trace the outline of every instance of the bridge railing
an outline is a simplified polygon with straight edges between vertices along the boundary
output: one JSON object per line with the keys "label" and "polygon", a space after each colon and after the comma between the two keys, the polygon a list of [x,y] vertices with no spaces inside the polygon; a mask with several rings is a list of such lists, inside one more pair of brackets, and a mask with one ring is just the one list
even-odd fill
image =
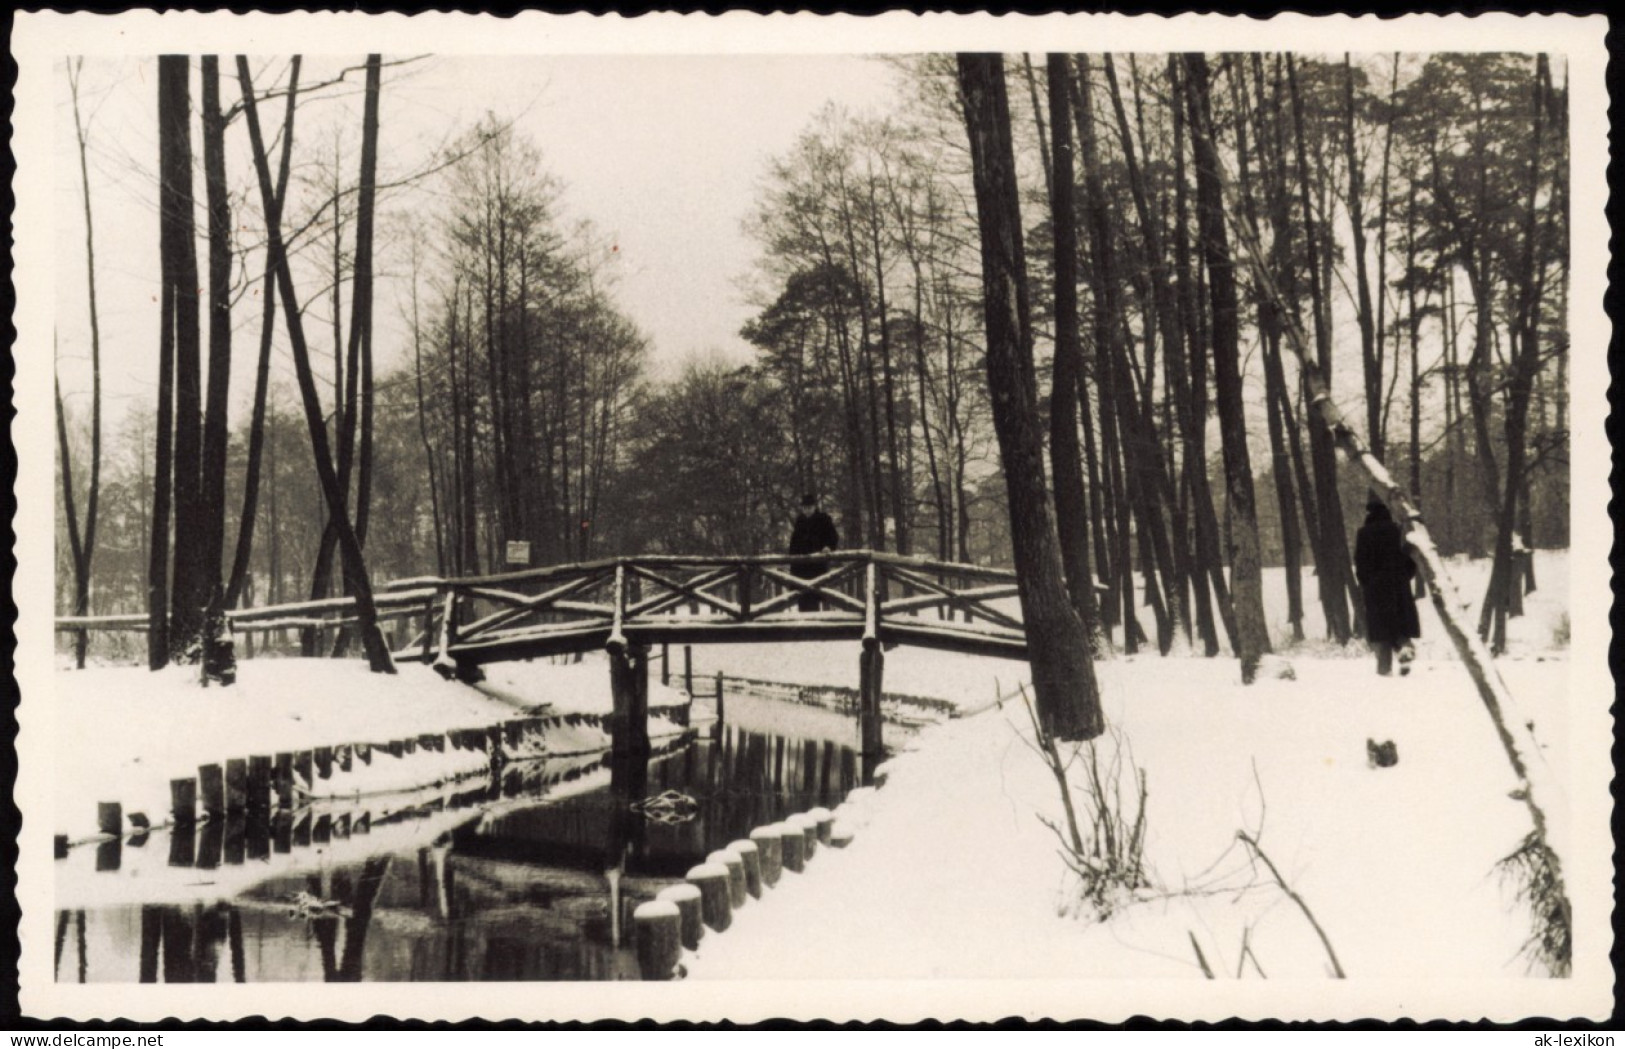
{"label": "bridge railing", "polygon": [[[396,657],[450,666],[583,651],[618,644],[862,639],[876,644],[909,643],[1002,655],[1023,656],[1026,647],[1013,571],[864,550],[812,555],[705,556],[649,555],[610,558],[472,577],[420,577],[386,582],[375,587],[375,604],[393,637]],[[356,621],[353,599],[334,598],[227,612],[236,633],[294,629],[340,630]],[[58,618],[57,630],[145,630],[144,616]]]}

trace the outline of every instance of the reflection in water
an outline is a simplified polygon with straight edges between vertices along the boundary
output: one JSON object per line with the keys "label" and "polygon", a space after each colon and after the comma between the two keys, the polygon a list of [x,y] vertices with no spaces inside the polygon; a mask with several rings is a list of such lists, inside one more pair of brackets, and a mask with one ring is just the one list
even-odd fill
{"label": "reflection in water", "polygon": [[[630,926],[631,911],[713,851],[767,823],[818,805],[834,807],[859,780],[859,760],[853,749],[837,744],[730,729],[646,761],[577,760],[561,774],[559,761],[509,764],[486,785],[439,803],[446,808],[479,805],[462,825],[406,849],[332,864],[322,843],[366,832],[368,824],[347,814],[280,813],[273,820],[204,822],[195,831],[172,834],[166,851],[171,865],[207,873],[221,866],[267,861],[272,852],[310,855],[308,868],[270,875],[231,900],[104,907],[58,913],[56,944],[56,979],[158,982],[569,980],[638,979],[636,957],[615,933]],[[632,806],[668,789],[694,797],[693,818],[675,824],[647,818]],[[67,960],[69,918],[78,932]]]}

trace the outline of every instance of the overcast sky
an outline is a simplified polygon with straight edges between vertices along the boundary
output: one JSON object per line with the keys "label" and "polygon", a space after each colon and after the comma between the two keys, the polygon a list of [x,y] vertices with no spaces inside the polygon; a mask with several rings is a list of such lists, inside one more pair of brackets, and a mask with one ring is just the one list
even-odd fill
{"label": "overcast sky", "polygon": [[[715,350],[742,360],[750,352],[737,333],[751,313],[740,287],[758,255],[742,228],[770,158],[785,151],[821,107],[832,102],[856,112],[886,108],[895,88],[893,71],[875,60],[846,55],[432,58],[387,70],[381,104],[381,178],[422,166],[434,149],[490,112],[509,120],[541,150],[544,168],[562,182],[562,216],[591,221],[607,244],[615,301],[651,339],[657,375],[691,355]],[[116,418],[129,402],[150,400],[156,381],[158,261],[154,61],[106,58],[86,65],[80,89],[91,143],[92,204],[95,210],[98,289],[108,413]],[[82,203],[66,70],[62,68],[56,121],[57,343],[65,397],[82,405],[89,384]],[[359,132],[359,99],[352,97],[301,110],[298,149],[330,148],[332,124],[345,124],[352,155]],[[379,289],[380,366],[402,360],[406,332],[399,319],[410,289],[399,279]],[[259,317],[251,302],[237,310],[235,402],[245,404]],[[238,140],[228,161],[233,186],[250,187],[250,164]],[[397,194],[382,205],[417,220],[433,203]],[[338,67],[334,59],[306,64],[306,84]],[[267,80],[282,63],[255,61]],[[279,106],[261,114],[268,125],[280,118]],[[221,91],[228,106],[238,95],[230,83]],[[230,135],[246,139],[238,119]]]}

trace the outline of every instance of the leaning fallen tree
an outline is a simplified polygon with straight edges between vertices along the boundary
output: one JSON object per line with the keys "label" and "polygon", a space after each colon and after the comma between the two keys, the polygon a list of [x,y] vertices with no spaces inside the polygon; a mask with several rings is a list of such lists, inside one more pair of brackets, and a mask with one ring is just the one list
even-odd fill
{"label": "leaning fallen tree", "polygon": [[1509,796],[1527,806],[1533,831],[1505,862],[1523,870],[1524,890],[1536,912],[1537,931],[1530,947],[1555,975],[1567,975],[1571,965],[1572,915],[1554,842],[1565,838],[1553,829],[1554,813],[1545,806],[1557,805],[1556,818],[1561,818],[1562,792],[1514,699],[1498,672],[1486,645],[1462,617],[1467,606],[1450,576],[1416,504],[1346,420],[1333,399],[1324,376],[1309,353],[1307,339],[1269,270],[1258,233],[1249,220],[1222,158],[1214,156],[1228,217],[1257,285],[1278,307],[1287,341],[1306,378],[1311,408],[1329,428],[1336,444],[1381,495],[1406,530],[1406,538],[1428,584],[1430,598],[1489,715],[1518,784]]}

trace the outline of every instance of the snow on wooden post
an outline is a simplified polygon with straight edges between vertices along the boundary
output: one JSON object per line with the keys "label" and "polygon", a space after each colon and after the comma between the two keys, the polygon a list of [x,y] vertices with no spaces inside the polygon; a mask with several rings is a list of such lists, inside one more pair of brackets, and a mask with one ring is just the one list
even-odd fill
{"label": "snow on wooden post", "polygon": [[833,813],[829,809],[822,807],[816,807],[806,812],[806,818],[814,822],[818,841],[822,844],[828,844],[831,840],[834,821]]}
{"label": "snow on wooden post", "polygon": [[680,941],[682,918],[677,904],[664,900],[655,900],[640,904],[633,912],[637,959],[642,980],[673,980],[682,947]]}
{"label": "snow on wooden post", "polygon": [[[1311,409],[1327,424],[1337,446],[1363,472],[1399,520],[1429,588],[1432,602],[1487,711],[1518,784],[1511,797],[1525,803],[1539,844],[1550,852],[1555,892],[1561,903],[1564,925],[1568,924],[1569,906],[1554,838],[1561,843],[1566,836],[1549,832],[1550,815],[1541,799],[1561,799],[1562,791],[1552,777],[1541,752],[1482,639],[1461,618],[1466,606],[1449,574],[1416,505],[1343,417],[1319,368],[1312,363],[1306,339],[1290,309],[1280,312],[1289,348],[1297,358],[1307,381]],[[1256,231],[1241,207],[1224,161],[1218,160],[1218,176],[1228,206],[1226,212],[1242,245],[1256,281],[1277,304],[1286,302],[1270,272]],[[1553,803],[1556,813],[1565,809],[1561,803]]]}
{"label": "snow on wooden post", "polygon": [[199,767],[199,777],[203,809],[206,816],[212,820],[221,818],[226,812],[223,770],[219,764],[207,764]]}
{"label": "snow on wooden post", "polygon": [[680,915],[680,935],[682,946],[690,950],[697,950],[704,933],[702,905],[702,893],[693,885],[686,882],[663,888],[656,896],[657,900],[671,903],[678,908]]}
{"label": "snow on wooden post", "polygon": [[765,886],[771,887],[777,884],[781,874],[783,863],[782,843],[778,830],[775,826],[770,825],[753,829],[750,834],[750,840],[759,848],[761,879]]}
{"label": "snow on wooden post", "polygon": [[742,861],[747,891],[751,897],[760,898],[763,890],[761,857],[759,848],[754,840],[741,839],[730,842],[725,849],[738,854]]}
{"label": "snow on wooden post", "polygon": [[225,765],[225,788],[226,802],[225,809],[228,814],[241,812],[246,809],[247,795],[247,761],[243,759],[228,759]]}
{"label": "snow on wooden post", "polygon": [[816,821],[810,818],[804,813],[798,813],[787,818],[785,823],[797,829],[802,833],[804,841],[804,858],[809,861],[815,856],[819,841]]}
{"label": "snow on wooden post", "polygon": [[691,868],[687,873],[686,880],[700,891],[702,918],[706,926],[717,932],[725,931],[732,923],[728,869],[721,864],[704,863]]}
{"label": "snow on wooden post", "polygon": [[122,807],[120,802],[97,802],[97,826],[100,833],[106,835],[118,835],[122,833],[123,825]]}
{"label": "snow on wooden post", "polygon": [[449,588],[444,596],[436,656],[433,663],[435,670],[443,677],[449,679],[456,675],[456,664],[450,654],[450,649],[456,640],[456,612],[458,592],[455,588]]}
{"label": "snow on wooden post", "polygon": [[798,873],[804,871],[806,858],[806,838],[801,828],[785,822],[776,825],[781,847],[783,868]]}
{"label": "snow on wooden post", "polygon": [[171,780],[171,817],[176,828],[183,829],[192,827],[196,820],[197,790],[197,778],[179,778]]}
{"label": "snow on wooden post", "polygon": [[737,910],[744,906],[748,898],[743,858],[740,854],[729,849],[712,851],[706,858],[706,863],[724,866],[727,872],[730,903],[733,910]]}

